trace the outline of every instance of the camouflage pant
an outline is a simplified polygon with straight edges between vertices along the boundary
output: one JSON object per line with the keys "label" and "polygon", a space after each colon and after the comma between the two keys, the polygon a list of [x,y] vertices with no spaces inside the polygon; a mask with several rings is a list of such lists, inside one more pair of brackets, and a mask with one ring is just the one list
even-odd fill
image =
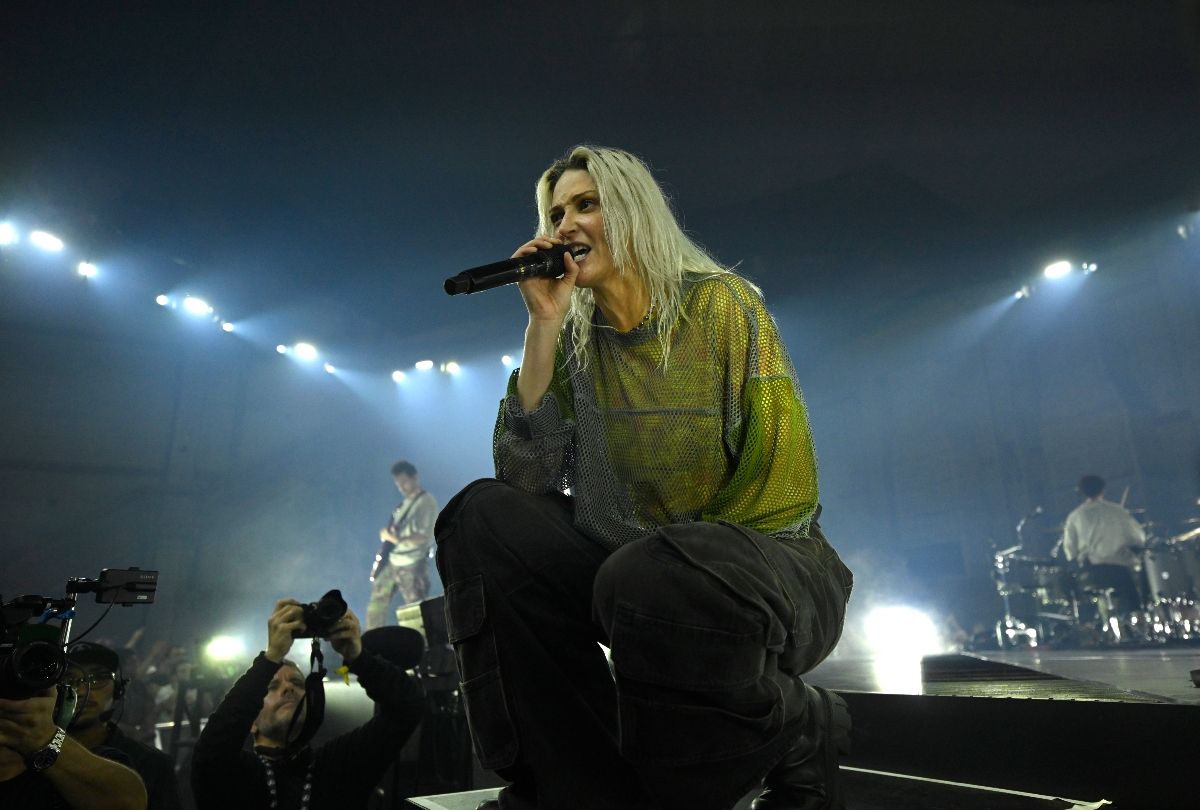
{"label": "camouflage pant", "polygon": [[401,597],[401,605],[419,602],[425,598],[429,590],[429,579],[427,571],[428,560],[423,559],[414,565],[408,566],[388,565],[379,572],[373,583],[367,611],[366,630],[394,623],[389,616],[390,605],[398,590]]}

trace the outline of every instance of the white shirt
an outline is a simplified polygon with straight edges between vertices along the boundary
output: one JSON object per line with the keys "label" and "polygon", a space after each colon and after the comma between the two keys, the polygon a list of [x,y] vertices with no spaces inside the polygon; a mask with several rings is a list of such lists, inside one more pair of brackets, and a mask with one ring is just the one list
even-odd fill
{"label": "white shirt", "polygon": [[1070,513],[1064,526],[1063,550],[1068,561],[1077,559],[1094,564],[1116,564],[1132,568],[1138,559],[1130,547],[1145,544],[1145,532],[1128,511],[1119,505],[1105,500],[1102,496],[1086,501]]}

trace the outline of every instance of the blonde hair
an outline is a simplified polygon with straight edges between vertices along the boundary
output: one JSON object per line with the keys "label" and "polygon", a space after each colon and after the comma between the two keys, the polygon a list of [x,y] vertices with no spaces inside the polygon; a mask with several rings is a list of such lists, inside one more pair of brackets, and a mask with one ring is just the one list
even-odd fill
{"label": "blonde hair", "polygon": [[[665,369],[670,351],[670,335],[682,305],[683,280],[689,276],[705,277],[733,272],[714,259],[682,231],[664,193],[651,174],[649,168],[637,157],[622,150],[579,144],[549,167],[539,179],[536,188],[536,202],[539,218],[539,234],[551,236],[556,228],[549,218],[554,188],[564,173],[573,170],[586,170],[593,181],[600,200],[605,236],[618,273],[640,272],[649,292],[651,311],[657,314],[656,327]],[[580,370],[586,366],[590,343],[595,302],[592,290],[578,287],[573,292],[571,307],[563,326],[572,336],[574,357]]]}

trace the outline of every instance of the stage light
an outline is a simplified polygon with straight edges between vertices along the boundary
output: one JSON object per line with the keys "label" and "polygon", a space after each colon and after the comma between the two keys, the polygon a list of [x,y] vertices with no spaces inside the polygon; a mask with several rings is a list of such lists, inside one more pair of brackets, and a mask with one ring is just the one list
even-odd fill
{"label": "stage light", "polygon": [[204,316],[213,313],[213,309],[205,300],[192,296],[186,296],[182,303],[184,310],[190,314],[196,316]]}
{"label": "stage light", "polygon": [[403,371],[399,370],[392,371],[391,377],[395,383],[402,383],[407,378]]}
{"label": "stage light", "polygon": [[461,369],[458,363],[453,361],[443,364],[442,368],[443,372],[453,376],[460,373]]}
{"label": "stage light", "polygon": [[98,272],[98,268],[94,264],[84,261],[78,264],[77,271],[79,275],[85,278],[94,278]]}
{"label": "stage light", "polygon": [[422,360],[415,363],[415,368],[420,371],[428,371],[432,369],[434,364],[432,360]]}
{"label": "stage light", "polygon": [[325,372],[330,374],[334,374],[336,372],[336,368],[330,363],[325,363],[323,367]]}
{"label": "stage light", "polygon": [[205,656],[211,661],[220,663],[239,659],[245,657],[246,647],[244,640],[239,637],[231,636],[214,636],[205,647]]}
{"label": "stage light", "polygon": [[287,346],[283,344],[280,344],[276,346],[276,352],[282,355],[286,355],[289,351]]}
{"label": "stage light", "polygon": [[64,244],[62,240],[56,236],[48,232],[37,230],[30,233],[29,238],[30,242],[40,249],[50,252],[59,252],[63,250]]}
{"label": "stage light", "polygon": [[1053,280],[1062,278],[1070,274],[1072,267],[1071,261],[1061,260],[1047,265],[1043,270],[1043,274],[1045,278]]}
{"label": "stage light", "polygon": [[15,226],[9,222],[0,222],[0,246],[6,246],[16,244],[19,240],[19,234]]}
{"label": "stage light", "polygon": [[221,328],[224,332],[231,333],[235,331],[235,327],[233,323],[225,321],[221,323]]}
{"label": "stage light", "polygon": [[292,348],[293,353],[300,359],[304,361],[309,362],[316,360],[319,354],[315,346],[305,342],[301,342],[295,344]]}
{"label": "stage light", "polygon": [[877,655],[917,657],[941,651],[943,646],[936,625],[928,614],[911,607],[903,606],[880,607],[868,613],[865,622],[867,640]]}
{"label": "stage light", "polygon": [[1031,297],[1032,293],[1032,288],[1028,285],[1024,285],[1014,293],[1014,298],[1018,300],[1027,299]]}
{"label": "stage light", "polygon": [[1098,266],[1094,263],[1085,263],[1081,266],[1085,275],[1089,275],[1096,272]]}
{"label": "stage light", "polygon": [[158,305],[162,306],[166,306],[171,302],[168,296],[164,294],[159,294],[155,300]]}
{"label": "stage light", "polygon": [[506,367],[511,367],[514,362],[514,358],[509,355],[504,355],[501,359],[501,363]]}

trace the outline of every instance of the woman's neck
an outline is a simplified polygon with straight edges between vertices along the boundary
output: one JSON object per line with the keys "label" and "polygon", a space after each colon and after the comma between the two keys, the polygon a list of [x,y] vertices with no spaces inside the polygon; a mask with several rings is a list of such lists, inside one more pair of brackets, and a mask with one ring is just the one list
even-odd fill
{"label": "woman's neck", "polygon": [[607,323],[619,332],[628,332],[639,326],[648,314],[650,307],[650,295],[642,278],[634,272],[629,272],[618,278],[613,284],[602,288],[594,288],[593,294],[596,305],[602,312]]}

